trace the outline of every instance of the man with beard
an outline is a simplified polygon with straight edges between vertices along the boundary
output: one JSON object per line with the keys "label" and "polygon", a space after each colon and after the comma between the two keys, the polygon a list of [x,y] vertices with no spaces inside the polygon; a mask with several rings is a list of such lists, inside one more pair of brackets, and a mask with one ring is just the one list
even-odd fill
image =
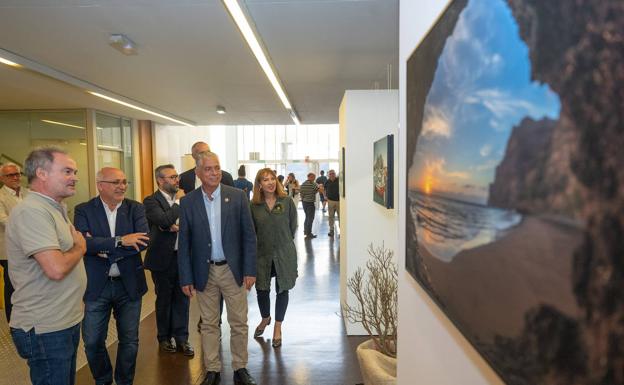
{"label": "man with beard", "polygon": [[159,189],[153,194],[144,199],[146,215],[150,228],[150,245],[147,251],[145,261],[145,267],[151,271],[156,293],[156,317],[159,346],[162,351],[173,353],[179,350],[186,356],[194,356],[193,348],[188,341],[189,299],[182,291],[179,283],[177,259],[180,204],[180,199],[185,193],[179,189],[179,176],[172,164],[158,166],[155,170],[155,176]]}
{"label": "man with beard", "polygon": [[113,380],[113,369],[106,347],[106,341],[108,325],[112,310],[116,320],[118,340],[119,340],[114,371],[114,380],[117,385],[129,385],[133,383],[138,349],[139,329],[142,296],[147,290],[145,274],[140,253],[147,245],[148,238],[147,234],[148,228],[144,207],[141,203],[125,198],[128,183],[124,172],[118,168],[105,167],[95,174],[99,196],[77,206],[75,210],[75,226],[86,237],[87,251],[84,259],[87,272],[87,289],[84,297],[85,307],[85,314],[82,333],[87,359],[96,384],[111,384]]}

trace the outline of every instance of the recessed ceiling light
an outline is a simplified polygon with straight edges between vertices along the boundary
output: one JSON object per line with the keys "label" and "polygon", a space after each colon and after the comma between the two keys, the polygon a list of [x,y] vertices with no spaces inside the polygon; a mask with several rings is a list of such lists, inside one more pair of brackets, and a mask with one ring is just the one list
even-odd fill
{"label": "recessed ceiling light", "polygon": [[10,66],[17,67],[21,67],[21,65],[19,64],[4,58],[0,57],[0,63],[2,63]]}
{"label": "recessed ceiling light", "polygon": [[287,96],[283,88],[279,79],[274,71],[272,66],[260,43],[260,42],[239,3],[238,0],[222,0],[222,1],[247,43],[258,62],[274,89],[284,106],[288,111],[295,124],[299,125],[300,123],[296,113]]}
{"label": "recessed ceiling light", "polygon": [[74,125],[66,123],[50,120],[42,119],[41,121],[46,123],[64,126],[82,129],[86,129],[82,126]]}
{"label": "recessed ceiling light", "polygon": [[129,103],[123,101],[106,95],[91,91],[86,91],[93,95],[113,102],[140,111],[159,117],[165,119],[187,126],[194,127],[194,125],[171,117],[145,108],[140,107],[136,105]]}
{"label": "recessed ceiling light", "polygon": [[116,49],[125,55],[136,55],[138,52],[136,45],[133,41],[126,36],[122,34],[111,34],[109,38],[109,43],[112,47]]}
{"label": "recessed ceiling light", "polygon": [[217,114],[221,114],[222,115],[226,114],[226,110],[224,106],[219,106],[221,105],[217,106],[216,110]]}

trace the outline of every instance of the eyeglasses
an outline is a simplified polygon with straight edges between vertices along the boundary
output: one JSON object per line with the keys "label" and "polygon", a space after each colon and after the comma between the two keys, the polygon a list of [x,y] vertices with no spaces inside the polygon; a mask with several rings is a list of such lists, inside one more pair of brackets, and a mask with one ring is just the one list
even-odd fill
{"label": "eyeglasses", "polygon": [[174,181],[178,179],[179,179],[179,175],[172,175],[168,176],[163,176],[160,178],[167,179],[171,179],[169,180]]}
{"label": "eyeglasses", "polygon": [[12,173],[3,175],[4,177],[13,178],[20,177],[24,174],[20,172],[16,172],[18,173]]}
{"label": "eyeglasses", "polygon": [[131,184],[131,182],[124,179],[124,180],[105,181],[103,180],[98,182],[111,184],[116,186],[127,185]]}

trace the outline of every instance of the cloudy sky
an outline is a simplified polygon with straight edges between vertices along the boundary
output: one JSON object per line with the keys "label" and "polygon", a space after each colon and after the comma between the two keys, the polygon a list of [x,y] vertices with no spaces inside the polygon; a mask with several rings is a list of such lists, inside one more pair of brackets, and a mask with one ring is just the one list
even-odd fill
{"label": "cloudy sky", "polygon": [[459,199],[463,196],[482,201],[486,199],[488,186],[493,180],[495,167],[501,162],[512,127],[528,116],[538,120],[544,117],[555,119],[559,116],[560,105],[558,96],[545,85],[530,80],[530,66],[527,47],[519,36],[518,27],[507,4],[501,0],[470,0],[460,17],[451,36],[447,39],[438,63],[432,87],[427,97],[422,129],[412,167],[409,171],[409,186],[413,189],[450,194]]}

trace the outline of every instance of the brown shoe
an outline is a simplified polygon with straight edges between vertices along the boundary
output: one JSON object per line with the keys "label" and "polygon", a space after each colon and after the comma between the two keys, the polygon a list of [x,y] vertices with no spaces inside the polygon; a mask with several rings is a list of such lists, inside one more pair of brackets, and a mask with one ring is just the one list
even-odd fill
{"label": "brown shoe", "polygon": [[260,326],[258,326],[255,330],[254,334],[254,338],[258,338],[259,337],[263,334],[266,327],[266,326],[270,325],[271,321],[271,317],[268,317],[269,319],[266,325],[265,324],[265,328],[260,328]]}

